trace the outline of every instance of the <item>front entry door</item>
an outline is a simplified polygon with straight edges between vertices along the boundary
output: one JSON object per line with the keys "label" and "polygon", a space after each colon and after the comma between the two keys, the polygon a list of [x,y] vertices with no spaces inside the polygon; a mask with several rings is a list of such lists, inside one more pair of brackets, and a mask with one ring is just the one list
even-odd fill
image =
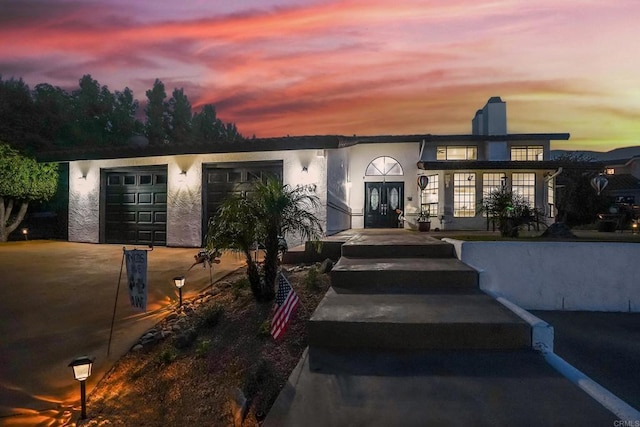
{"label": "front entry door", "polygon": [[365,182],[365,228],[398,228],[398,214],[395,209],[403,210],[403,199],[404,182]]}

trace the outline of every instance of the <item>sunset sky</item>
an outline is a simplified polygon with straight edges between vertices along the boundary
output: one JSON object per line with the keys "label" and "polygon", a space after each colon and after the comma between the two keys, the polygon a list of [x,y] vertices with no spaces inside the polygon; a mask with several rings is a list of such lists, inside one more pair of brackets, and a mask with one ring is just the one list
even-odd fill
{"label": "sunset sky", "polygon": [[492,96],[501,96],[507,103],[509,133],[548,132],[570,132],[571,140],[552,143],[552,148],[608,150],[640,143],[640,0],[388,0],[67,0],[0,0],[0,73],[3,79],[22,77],[31,87],[44,82],[74,90],[81,76],[87,73],[113,91],[130,87],[141,103],[156,77],[164,82],[169,95],[174,88],[184,88],[194,108],[213,102],[222,120],[234,122],[245,136],[314,135],[318,134],[367,135],[426,133],[439,134],[470,133],[472,116]]}

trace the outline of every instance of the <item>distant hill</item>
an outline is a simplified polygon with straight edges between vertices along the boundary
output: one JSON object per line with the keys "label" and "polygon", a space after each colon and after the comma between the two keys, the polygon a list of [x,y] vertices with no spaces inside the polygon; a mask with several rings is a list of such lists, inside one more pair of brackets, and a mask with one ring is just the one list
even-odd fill
{"label": "distant hill", "polygon": [[607,152],[603,152],[583,150],[550,150],[551,159],[555,159],[565,154],[572,153],[578,155],[584,155],[596,161],[608,161],[627,160],[636,156],[640,156],[640,146],[618,148]]}

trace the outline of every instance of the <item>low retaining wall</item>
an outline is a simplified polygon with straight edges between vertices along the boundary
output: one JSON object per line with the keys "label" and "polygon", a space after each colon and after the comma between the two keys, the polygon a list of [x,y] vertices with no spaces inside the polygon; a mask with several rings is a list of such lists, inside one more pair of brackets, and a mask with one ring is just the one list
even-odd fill
{"label": "low retaining wall", "polygon": [[442,239],[455,245],[457,257],[463,262],[480,271],[480,288],[504,297],[526,309],[535,310],[570,310],[632,312],[640,312],[640,244],[630,243],[584,242],[471,242],[452,239]]}

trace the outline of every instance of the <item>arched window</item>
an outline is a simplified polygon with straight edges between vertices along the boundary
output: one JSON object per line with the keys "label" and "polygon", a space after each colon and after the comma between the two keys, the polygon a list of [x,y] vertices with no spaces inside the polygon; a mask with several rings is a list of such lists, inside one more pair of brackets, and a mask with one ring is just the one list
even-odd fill
{"label": "arched window", "polygon": [[377,158],[370,162],[366,169],[365,176],[400,176],[404,175],[402,167],[398,161],[391,157],[386,156],[382,156]]}

